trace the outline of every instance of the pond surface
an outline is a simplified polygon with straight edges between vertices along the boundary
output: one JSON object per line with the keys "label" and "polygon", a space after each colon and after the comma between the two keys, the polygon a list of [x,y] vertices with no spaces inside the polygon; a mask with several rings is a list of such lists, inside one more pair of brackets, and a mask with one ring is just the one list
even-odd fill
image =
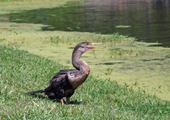
{"label": "pond surface", "polygon": [[41,28],[44,30],[56,30],[69,31],[92,32],[104,34],[111,34],[117,32],[120,34],[129,36],[136,37],[138,41],[151,42],[159,42],[161,46],[170,46],[170,0],[103,0],[84,0],[84,2],[71,2],[64,6],[56,8],[48,9],[39,9],[10,14],[10,21],[20,23],[39,23],[44,24],[49,26]]}

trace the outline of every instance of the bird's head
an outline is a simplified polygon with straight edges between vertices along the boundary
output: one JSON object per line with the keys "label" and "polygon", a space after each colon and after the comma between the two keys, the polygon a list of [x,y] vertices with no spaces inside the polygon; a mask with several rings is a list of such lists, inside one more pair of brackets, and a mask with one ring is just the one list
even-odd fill
{"label": "bird's head", "polygon": [[78,51],[82,52],[81,53],[81,54],[87,51],[88,50],[96,48],[97,47],[91,46],[89,45],[100,44],[98,43],[91,43],[87,42],[83,42],[81,43],[80,43],[75,47],[73,52]]}
{"label": "bird's head", "polygon": [[[91,45],[95,45],[96,43],[83,42],[81,43],[80,43],[75,47],[73,52],[72,55],[72,63],[75,68],[79,70],[80,68],[80,62],[79,64],[80,61],[79,60],[82,54],[87,51],[91,49],[97,48],[93,46],[89,46]],[[97,44],[99,44],[98,42]]]}

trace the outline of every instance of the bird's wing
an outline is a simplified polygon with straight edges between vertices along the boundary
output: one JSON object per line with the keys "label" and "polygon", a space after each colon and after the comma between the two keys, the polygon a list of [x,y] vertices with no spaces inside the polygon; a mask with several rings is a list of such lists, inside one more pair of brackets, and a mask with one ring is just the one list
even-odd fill
{"label": "bird's wing", "polygon": [[61,70],[57,73],[49,80],[49,84],[50,86],[54,86],[55,85],[56,87],[56,84],[59,84],[63,82],[67,79],[68,79],[67,76],[68,71],[76,71],[74,69],[71,69],[67,70]]}

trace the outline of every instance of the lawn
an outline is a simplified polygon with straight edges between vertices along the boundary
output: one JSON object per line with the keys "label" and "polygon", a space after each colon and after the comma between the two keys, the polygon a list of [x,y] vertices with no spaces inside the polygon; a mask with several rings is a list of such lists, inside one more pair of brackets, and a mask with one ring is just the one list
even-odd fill
{"label": "lawn", "polygon": [[45,25],[37,24],[15,23],[9,22],[11,17],[10,15],[13,13],[18,13],[24,11],[43,8],[49,8],[65,6],[68,0],[35,0],[13,0],[9,1],[5,0],[0,4],[0,21],[0,45],[5,45],[15,47],[21,50],[24,50],[37,55],[42,56],[49,59],[68,67],[71,69],[73,68],[71,64],[71,55],[72,49],[77,43],[85,41],[92,42],[101,42],[105,43],[97,48],[99,49],[91,50],[81,57],[90,65],[91,73],[95,78],[106,79],[113,81],[117,81],[119,85],[125,86],[129,86],[129,88],[133,88],[134,90],[143,92],[147,94],[154,95],[162,99],[166,100],[170,100],[170,78],[169,74],[170,66],[170,53],[169,48],[157,47],[152,47],[152,45],[159,43],[151,43],[135,42],[135,38],[132,38],[120,35],[118,33],[114,33],[110,35],[105,35],[83,32],[75,32],[53,31],[42,31],[41,29]]}
{"label": "lawn", "polygon": [[33,96],[24,93],[26,92],[45,88],[48,84],[48,80],[57,72],[61,69],[65,69],[67,68],[55,62],[39,56],[31,54],[29,52],[16,49],[10,47],[2,46],[0,47],[1,55],[0,60],[1,64],[1,68],[0,91],[0,119],[158,119],[156,120],[165,119],[170,119],[170,102],[161,100],[156,97],[147,95],[140,92],[136,92],[131,89],[125,87],[121,87],[115,82],[103,79],[96,79],[91,76],[89,76],[86,82],[77,89],[75,93],[71,98],[71,103],[75,104],[75,106],[65,105],[61,105],[60,101],[55,101],[48,99],[44,94],[40,94]]}
{"label": "lawn", "polygon": [[[170,55],[169,48],[155,47],[150,46],[151,44],[140,42],[135,42],[135,38],[132,38],[114,33],[110,35],[105,35],[83,32],[46,31],[45,32],[40,30],[43,25],[19,23],[0,22],[0,95],[0,119],[50,119],[54,120],[59,119],[123,119],[154,119],[159,120],[170,119],[170,102],[164,100],[170,100],[169,71]],[[81,41],[96,42],[103,42],[103,44],[98,46],[96,49],[84,53],[81,59],[86,61],[89,64],[91,71],[90,75],[85,83],[79,87],[71,98],[71,103],[75,104],[75,106],[63,105],[58,100],[54,101],[49,99],[43,94],[32,95],[24,94],[27,92],[42,89],[48,86],[48,80],[61,69],[73,68],[71,64],[71,53],[75,45]],[[10,0],[12,1],[2,0],[0,6],[1,20],[7,20],[10,18],[7,13],[20,12],[23,10],[57,7],[65,4],[68,0],[35,0]]]}

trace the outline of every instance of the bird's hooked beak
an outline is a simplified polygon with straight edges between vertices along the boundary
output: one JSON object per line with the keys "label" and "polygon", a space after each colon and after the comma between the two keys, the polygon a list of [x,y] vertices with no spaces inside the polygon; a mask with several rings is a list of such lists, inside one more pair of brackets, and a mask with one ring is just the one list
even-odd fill
{"label": "bird's hooked beak", "polygon": [[93,49],[97,47],[94,46],[88,46],[91,45],[101,44],[103,43],[90,43],[87,45],[85,46],[89,49]]}

